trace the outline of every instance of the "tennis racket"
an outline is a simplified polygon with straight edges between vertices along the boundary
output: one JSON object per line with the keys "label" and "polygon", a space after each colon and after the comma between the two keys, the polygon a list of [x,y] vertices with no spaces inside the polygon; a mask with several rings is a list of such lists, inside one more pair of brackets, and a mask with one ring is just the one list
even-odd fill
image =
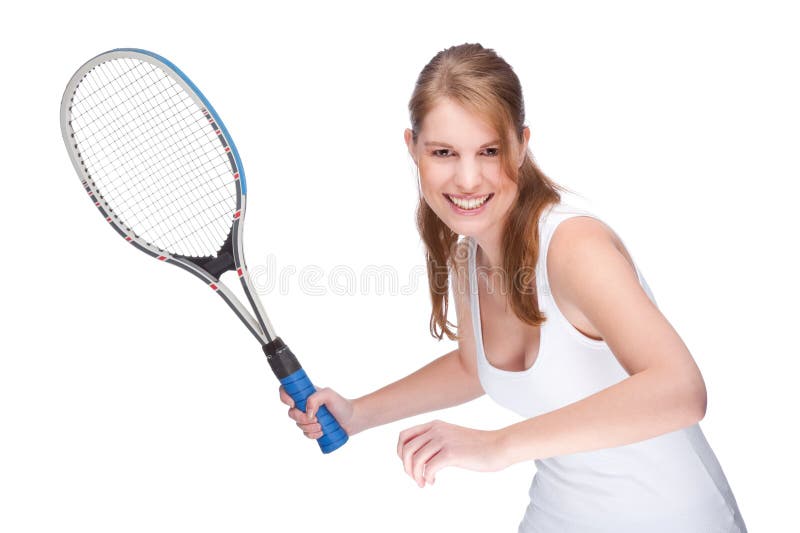
{"label": "tennis racket", "polygon": [[[227,303],[260,344],[274,373],[300,410],[306,410],[306,400],[316,389],[287,345],[277,336],[251,282],[244,257],[242,235],[247,191],[244,170],[234,142],[217,113],[195,84],[172,63],[155,53],[138,49],[115,49],[92,58],[79,69],[68,83],[61,104],[61,130],[69,156],[87,194],[108,224],[132,246],[163,263],[173,264],[195,275]],[[323,453],[330,453],[344,444],[349,437],[323,405],[316,414],[324,435],[316,439]],[[228,271],[234,272],[241,283],[252,313],[219,278]]]}

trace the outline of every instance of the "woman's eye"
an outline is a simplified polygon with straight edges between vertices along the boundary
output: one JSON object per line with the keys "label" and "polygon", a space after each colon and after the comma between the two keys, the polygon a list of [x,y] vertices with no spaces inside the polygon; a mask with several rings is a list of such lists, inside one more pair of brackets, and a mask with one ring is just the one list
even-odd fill
{"label": "woman's eye", "polygon": [[[444,158],[449,157],[455,154],[449,149],[437,149],[432,151],[432,154],[436,157],[440,157]],[[495,147],[484,149],[484,154],[491,157],[495,157],[499,155],[499,148]]]}

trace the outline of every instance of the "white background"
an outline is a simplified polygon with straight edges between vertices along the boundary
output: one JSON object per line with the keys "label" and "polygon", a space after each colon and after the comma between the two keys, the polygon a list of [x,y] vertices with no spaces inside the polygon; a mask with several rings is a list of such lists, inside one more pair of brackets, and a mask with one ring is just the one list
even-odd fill
{"label": "white background", "polygon": [[[359,6],[343,2],[266,5],[257,10],[235,2],[78,2],[3,8],[3,113],[2,276],[4,280],[0,388],[0,531],[279,531],[516,531],[535,466],[529,461],[490,475],[447,468],[432,487],[419,489],[403,472],[394,450],[399,430],[435,417],[476,428],[500,428],[517,420],[487,399],[367,431],[328,457],[300,434],[277,399],[277,384],[254,340],[216,296],[180,269],[157,263],[121,241],[88,202],[64,150],[57,117],[63,88],[75,69],[96,53],[120,46],[151,49],[174,61],[198,84],[223,117],[242,154],[249,184],[246,247],[250,268],[266,265],[271,254],[278,268],[317,265],[327,273],[338,264],[362,273],[368,265],[392,266],[403,281],[424,263],[414,224],[417,186],[401,135],[408,122],[406,106],[418,72],[436,52],[451,45],[474,41],[495,49],[514,67],[524,86],[534,156],[547,174],[582,195],[573,200],[604,218],[625,242],[656,296],[659,306],[690,348],[706,379],[710,404],[701,426],[719,459],[751,532],[786,531],[795,527],[798,462],[796,395],[798,377],[796,220],[799,134],[798,19],[784,2],[639,2],[413,3]],[[410,294],[359,286],[348,295],[303,290],[295,274],[285,289],[261,294],[275,326],[317,382],[353,398],[403,376],[453,347],[427,335],[429,306],[424,281]]]}

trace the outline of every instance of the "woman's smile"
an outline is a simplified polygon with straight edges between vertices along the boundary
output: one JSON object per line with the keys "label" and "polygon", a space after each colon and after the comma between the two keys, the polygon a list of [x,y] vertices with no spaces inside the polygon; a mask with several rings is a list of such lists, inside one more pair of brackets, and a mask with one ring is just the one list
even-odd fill
{"label": "woman's smile", "polygon": [[482,212],[485,206],[492,198],[494,193],[479,195],[461,195],[444,193],[445,198],[448,200],[452,210],[461,215],[472,216],[476,215]]}

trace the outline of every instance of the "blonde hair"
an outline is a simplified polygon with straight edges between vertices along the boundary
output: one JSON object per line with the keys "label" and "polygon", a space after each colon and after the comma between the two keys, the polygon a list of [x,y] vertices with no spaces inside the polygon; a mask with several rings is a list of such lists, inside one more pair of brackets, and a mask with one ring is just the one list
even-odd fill
{"label": "blonde hair", "polygon": [[[540,325],[546,320],[538,305],[534,272],[539,252],[538,219],[543,210],[562,199],[559,190],[569,192],[549,178],[536,166],[529,148],[520,167],[510,155],[514,141],[508,132],[514,132],[517,142],[523,142],[525,113],[520,82],[510,65],[493,51],[478,44],[462,44],[438,52],[421,71],[408,105],[410,117],[413,143],[417,142],[421,125],[425,117],[441,98],[449,98],[481,117],[496,130],[500,139],[501,164],[507,175],[516,182],[518,190],[516,201],[509,212],[503,233],[502,246],[503,288],[508,296],[513,311],[521,321],[534,326]],[[432,335],[441,340],[445,334],[451,340],[456,340],[455,325],[447,320],[449,279],[458,237],[434,212],[421,195],[417,211],[417,227],[426,248],[427,271],[432,307],[429,327]]]}

